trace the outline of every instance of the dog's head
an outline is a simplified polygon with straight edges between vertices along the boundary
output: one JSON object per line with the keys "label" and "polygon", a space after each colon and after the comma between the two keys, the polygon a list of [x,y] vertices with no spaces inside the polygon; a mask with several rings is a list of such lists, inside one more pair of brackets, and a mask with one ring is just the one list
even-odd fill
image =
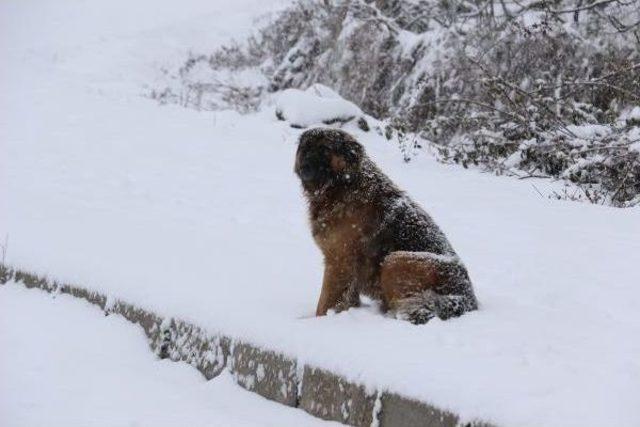
{"label": "dog's head", "polygon": [[349,134],[341,130],[325,128],[315,128],[306,131],[300,136],[294,170],[302,182],[304,188],[309,190],[342,183],[348,183],[356,179],[360,164],[365,154],[362,146]]}

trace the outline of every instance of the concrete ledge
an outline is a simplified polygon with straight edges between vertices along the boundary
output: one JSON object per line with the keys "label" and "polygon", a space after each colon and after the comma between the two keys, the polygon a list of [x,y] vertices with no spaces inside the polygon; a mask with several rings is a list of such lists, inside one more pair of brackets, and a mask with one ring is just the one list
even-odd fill
{"label": "concrete ledge", "polygon": [[274,351],[266,349],[223,335],[210,333],[196,325],[178,319],[164,318],[154,313],[120,300],[112,300],[101,294],[81,287],[57,282],[41,276],[0,264],[0,285],[13,280],[28,288],[36,288],[52,294],[67,294],[84,300],[100,308],[105,315],[120,315],[132,323],[140,325],[148,338],[150,347],[159,357],[188,363],[198,370],[208,379],[215,377],[225,368],[229,369],[239,384],[248,390],[285,405],[300,408],[317,417],[360,427],[376,426],[387,427],[421,426],[436,427],[469,426],[489,427],[493,425],[480,421],[463,424],[457,415],[422,402],[384,391],[368,390],[361,384],[353,383],[334,373],[305,364],[301,366],[298,361]]}
{"label": "concrete ledge", "polygon": [[339,421],[346,424],[358,426],[370,426],[379,413],[376,406],[377,392],[368,393],[364,386],[351,383],[339,376],[325,370],[305,366],[302,387],[302,394],[299,406],[309,413],[323,419]]}
{"label": "concrete ledge", "polygon": [[427,427],[454,427],[459,425],[459,418],[455,415],[446,411],[442,411],[427,404],[414,400],[405,398],[396,394],[388,393],[383,393],[381,400],[380,424],[392,426],[411,425],[419,425]]}
{"label": "concrete ledge", "polygon": [[250,344],[240,342],[235,344],[231,353],[231,371],[235,376],[238,383],[248,390],[253,391],[267,398],[289,406],[296,407],[298,400],[298,387],[297,362],[275,352],[260,349]]}

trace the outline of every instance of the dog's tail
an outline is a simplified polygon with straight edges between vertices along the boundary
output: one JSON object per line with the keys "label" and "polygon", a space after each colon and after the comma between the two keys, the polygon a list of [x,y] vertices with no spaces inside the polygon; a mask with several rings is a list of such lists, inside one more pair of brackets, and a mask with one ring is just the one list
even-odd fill
{"label": "dog's tail", "polygon": [[454,317],[461,316],[463,313],[477,309],[478,305],[474,295],[442,295],[430,290],[425,290],[419,293],[397,301],[396,310],[396,316],[415,324],[423,324],[435,317],[445,320]]}

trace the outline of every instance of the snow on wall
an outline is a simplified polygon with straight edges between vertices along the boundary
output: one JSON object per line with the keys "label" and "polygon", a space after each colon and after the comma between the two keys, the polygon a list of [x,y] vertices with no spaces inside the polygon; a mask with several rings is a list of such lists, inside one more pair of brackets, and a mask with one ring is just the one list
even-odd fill
{"label": "snow on wall", "polygon": [[123,427],[133,425],[246,426],[323,426],[332,425],[293,408],[278,405],[239,388],[229,372],[222,372],[215,380],[207,382],[187,365],[158,360],[149,352],[141,331],[117,315],[105,316],[87,304],[63,294],[56,294],[54,298],[41,292],[27,290],[14,284],[0,286],[0,324],[13,326],[3,329],[0,335],[0,346],[3,350],[0,366],[0,412],[3,426],[68,426]]}
{"label": "snow on wall", "polygon": [[[335,374],[306,365],[300,360],[288,358],[282,355],[224,335],[212,335],[205,332],[199,327],[177,319],[167,318],[162,319],[153,313],[120,300],[115,300],[109,305],[105,296],[77,286],[60,283],[0,264],[0,285],[5,285],[2,294],[20,298],[20,285],[30,289],[39,289],[62,299],[64,304],[69,303],[65,296],[70,295],[100,307],[106,315],[120,315],[133,324],[139,324],[147,336],[152,350],[161,358],[190,364],[209,379],[219,376],[226,378],[231,377],[244,388],[287,406],[300,408],[321,419],[337,421],[357,427],[409,425],[406,421],[412,419],[439,425],[459,425],[459,416],[421,402],[417,402],[388,392],[368,389],[359,384],[354,384]],[[11,408],[11,418],[38,417],[39,411],[25,411],[20,408]],[[121,364],[130,358],[129,351],[121,351],[116,357]],[[13,389],[11,394],[14,401],[21,401],[27,397]],[[489,424],[472,419],[469,425],[485,427]],[[38,406],[45,403],[37,399],[32,405]],[[65,381],[65,388],[73,386],[73,382]],[[38,318],[44,313],[37,312],[31,316]],[[213,360],[207,355],[216,354]],[[7,365],[0,369],[12,369]]]}

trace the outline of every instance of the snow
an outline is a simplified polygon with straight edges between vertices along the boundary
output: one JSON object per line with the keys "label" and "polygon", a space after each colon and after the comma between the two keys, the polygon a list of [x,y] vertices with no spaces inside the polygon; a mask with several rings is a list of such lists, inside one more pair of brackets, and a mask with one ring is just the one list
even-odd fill
{"label": "snow", "polygon": [[574,134],[577,138],[588,139],[600,138],[607,135],[611,134],[611,128],[607,126],[602,125],[590,124],[584,125],[568,125],[567,130]]}
{"label": "snow", "polygon": [[624,123],[629,122],[636,120],[636,121],[640,120],[640,106],[637,106],[630,109],[622,112],[622,113],[618,119],[618,121],[620,121]]}
{"label": "snow", "polygon": [[201,426],[308,426],[339,425],[322,421],[299,410],[272,402],[239,387],[227,371],[207,382],[197,371],[185,364],[159,360],[149,351],[143,331],[117,316],[105,317],[94,307],[64,295],[53,298],[49,295],[10,284],[0,287],[0,323],[3,327],[0,337],[0,346],[3,350],[0,365],[0,422],[4,427],[73,426],[173,426],[178,425]]}
{"label": "snow", "polygon": [[363,114],[361,110],[353,103],[339,97],[339,95],[329,88],[320,84],[315,84],[304,91],[297,89],[287,89],[275,95],[275,102],[276,110],[282,117],[293,125],[300,127],[308,127],[314,125],[321,125],[324,123],[330,123],[336,120],[347,121]]}
{"label": "snow", "polygon": [[[372,159],[437,220],[470,272],[481,310],[447,322],[434,320],[421,328],[383,316],[372,306],[321,318],[312,317],[322,277],[322,261],[310,235],[301,189],[292,170],[299,131],[276,119],[273,106],[247,116],[229,111],[206,113],[157,104],[139,96],[141,85],[158,77],[158,70],[195,46],[227,40],[230,33],[250,30],[253,16],[275,6],[259,1],[162,3],[143,1],[134,8],[159,10],[158,17],[147,13],[139,22],[123,0],[96,3],[76,1],[43,3],[38,9],[18,1],[0,3],[0,54],[3,58],[0,91],[0,241],[8,235],[7,263],[92,288],[144,307],[289,354],[318,367],[330,369],[370,388],[386,388],[454,411],[467,418],[478,417],[504,425],[535,426],[636,426],[640,424],[640,317],[636,309],[640,304],[640,211],[549,200],[537,195],[553,185],[544,180],[514,180],[440,164],[424,155],[406,165],[396,145],[372,132],[365,134],[349,123],[345,128],[363,142]],[[315,114],[318,98],[298,93],[291,98],[303,120]],[[2,306],[10,306],[21,297],[3,289]],[[30,298],[23,310],[35,315],[42,307]],[[156,367],[149,352],[145,364]],[[3,350],[2,360],[15,354]]]}

